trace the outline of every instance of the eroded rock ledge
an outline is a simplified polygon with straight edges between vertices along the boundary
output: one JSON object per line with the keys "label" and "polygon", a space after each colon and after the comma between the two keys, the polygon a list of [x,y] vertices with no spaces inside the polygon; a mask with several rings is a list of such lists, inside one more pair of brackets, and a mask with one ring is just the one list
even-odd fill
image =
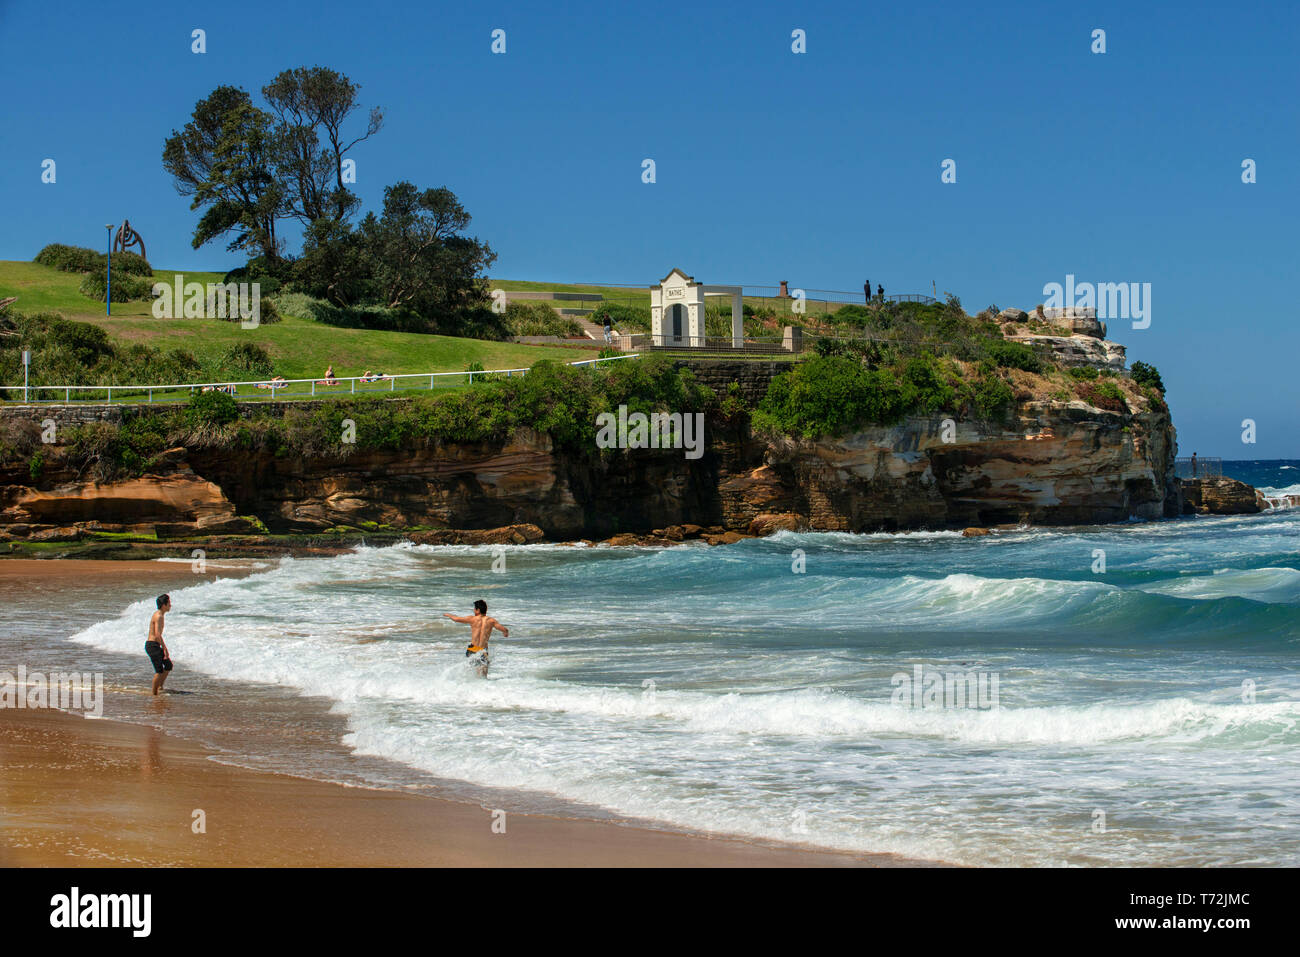
{"label": "eroded rock ledge", "polygon": [[1204,481],[1190,490],[1172,477],[1176,439],[1167,411],[1146,406],[1127,413],[1104,411],[1081,401],[1023,400],[1005,422],[947,421],[941,416],[909,418],[895,426],[870,428],[837,440],[760,439],[743,424],[710,421],[705,455],[694,461],[668,449],[594,454],[555,449],[549,437],[524,429],[505,442],[448,444],[406,452],[363,451],[340,458],[300,458],[179,448],[167,451],[143,477],[101,485],[77,475],[52,445],[40,482],[15,465],[0,470],[0,541],[55,542],[110,534],[152,536],[163,542],[235,534],[266,543],[278,536],[370,535],[374,540],[443,544],[517,544],[576,541],[655,545],[698,540],[715,545],[786,530],[869,532],[932,529],[978,530],[1026,525],[1072,525],[1179,516],[1187,509],[1212,512],[1256,503],[1255,493]]}

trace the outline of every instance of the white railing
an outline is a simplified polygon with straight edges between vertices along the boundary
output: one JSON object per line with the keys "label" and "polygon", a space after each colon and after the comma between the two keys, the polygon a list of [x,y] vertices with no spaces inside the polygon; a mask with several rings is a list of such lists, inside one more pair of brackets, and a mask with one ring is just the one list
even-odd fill
{"label": "white railing", "polygon": [[[371,376],[335,377],[331,379],[272,379],[200,383],[136,385],[119,384],[82,386],[62,385],[0,386],[7,391],[24,391],[23,402],[58,402],[58,398],[41,400],[40,391],[63,392],[63,401],[74,402],[73,392],[107,393],[107,403],[112,403],[114,391],[121,398],[128,395],[148,397],[144,400],[152,404],[155,393],[223,391],[237,396],[241,387],[257,389],[257,393],[243,393],[245,399],[263,395],[270,399],[305,398],[398,391],[397,380],[405,380],[402,390],[438,388],[439,379],[445,383],[444,388],[473,384],[475,376],[504,375],[509,377],[526,375],[528,368],[424,373]],[[569,366],[583,366],[640,357],[636,352],[623,355],[570,362]],[[28,393],[36,393],[35,397],[29,399]],[[463,382],[447,381],[460,378]]]}

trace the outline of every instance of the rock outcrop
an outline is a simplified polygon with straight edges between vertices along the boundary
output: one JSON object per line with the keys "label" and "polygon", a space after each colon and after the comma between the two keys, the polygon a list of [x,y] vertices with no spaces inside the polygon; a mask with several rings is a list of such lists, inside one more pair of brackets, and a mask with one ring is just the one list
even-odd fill
{"label": "rock outcrop", "polygon": [[[710,420],[704,457],[690,461],[674,450],[578,451],[556,448],[549,437],[524,429],[503,442],[444,444],[428,449],[353,451],[345,457],[304,458],[203,449],[171,449],[142,477],[102,485],[82,478],[49,446],[42,480],[33,482],[25,465],[0,466],[0,537],[66,540],[91,531],[156,532],[160,538],[260,532],[306,535],[369,530],[429,543],[520,544],[536,541],[606,540],[615,543],[728,542],[782,530],[891,531],[926,528],[983,528],[1020,524],[1081,524],[1177,516],[1184,509],[1173,471],[1176,438],[1167,412],[1145,405],[1130,413],[1107,412],[1080,401],[1023,400],[1004,423],[913,416],[892,427],[874,427],[836,440],[758,439],[743,424]],[[1229,493],[1199,489],[1195,507],[1228,500]]]}
{"label": "rock outcrop", "polygon": [[1052,360],[1063,366],[1070,367],[1086,366],[1119,372],[1124,370],[1126,358],[1126,347],[1116,342],[1083,333],[1074,335],[1058,336],[1038,334],[1027,334],[1011,335],[1006,338],[1049,352]]}
{"label": "rock outcrop", "polygon": [[1167,413],[1150,410],[1134,415],[1105,412],[1078,401],[1067,403],[1023,402],[1011,424],[997,425],[970,421],[958,422],[950,435],[942,418],[911,417],[897,426],[872,428],[835,441],[778,440],[768,447],[763,464],[719,483],[724,520],[729,527],[747,527],[765,513],[791,514],[799,527],[853,532],[923,528],[958,528],[1016,523],[1081,524],[1178,515],[1177,490],[1171,479],[1176,446]]}
{"label": "rock outcrop", "polygon": [[1237,480],[1225,477],[1179,479],[1184,503],[1183,514],[1204,514],[1221,515],[1254,514],[1270,507],[1268,500],[1251,486]]}

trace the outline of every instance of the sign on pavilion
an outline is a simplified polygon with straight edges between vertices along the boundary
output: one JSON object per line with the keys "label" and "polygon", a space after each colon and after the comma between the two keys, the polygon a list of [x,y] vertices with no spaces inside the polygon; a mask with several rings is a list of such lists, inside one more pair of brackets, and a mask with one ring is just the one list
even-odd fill
{"label": "sign on pavilion", "polygon": [[732,301],[732,320],[731,345],[735,348],[743,348],[743,295],[741,286],[702,285],[675,267],[661,282],[650,287],[651,301],[651,333],[653,346],[702,347],[706,346],[705,321],[705,296],[729,296]]}

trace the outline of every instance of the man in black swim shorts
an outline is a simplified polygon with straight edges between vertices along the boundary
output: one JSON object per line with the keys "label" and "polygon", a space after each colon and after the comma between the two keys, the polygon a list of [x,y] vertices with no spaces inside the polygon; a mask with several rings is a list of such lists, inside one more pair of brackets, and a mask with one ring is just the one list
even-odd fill
{"label": "man in black swim shorts", "polygon": [[163,637],[164,620],[166,612],[171,609],[170,596],[165,593],[156,599],[157,609],[151,619],[148,637],[144,647],[155,670],[152,686],[152,692],[155,696],[159,694],[173,665]]}

